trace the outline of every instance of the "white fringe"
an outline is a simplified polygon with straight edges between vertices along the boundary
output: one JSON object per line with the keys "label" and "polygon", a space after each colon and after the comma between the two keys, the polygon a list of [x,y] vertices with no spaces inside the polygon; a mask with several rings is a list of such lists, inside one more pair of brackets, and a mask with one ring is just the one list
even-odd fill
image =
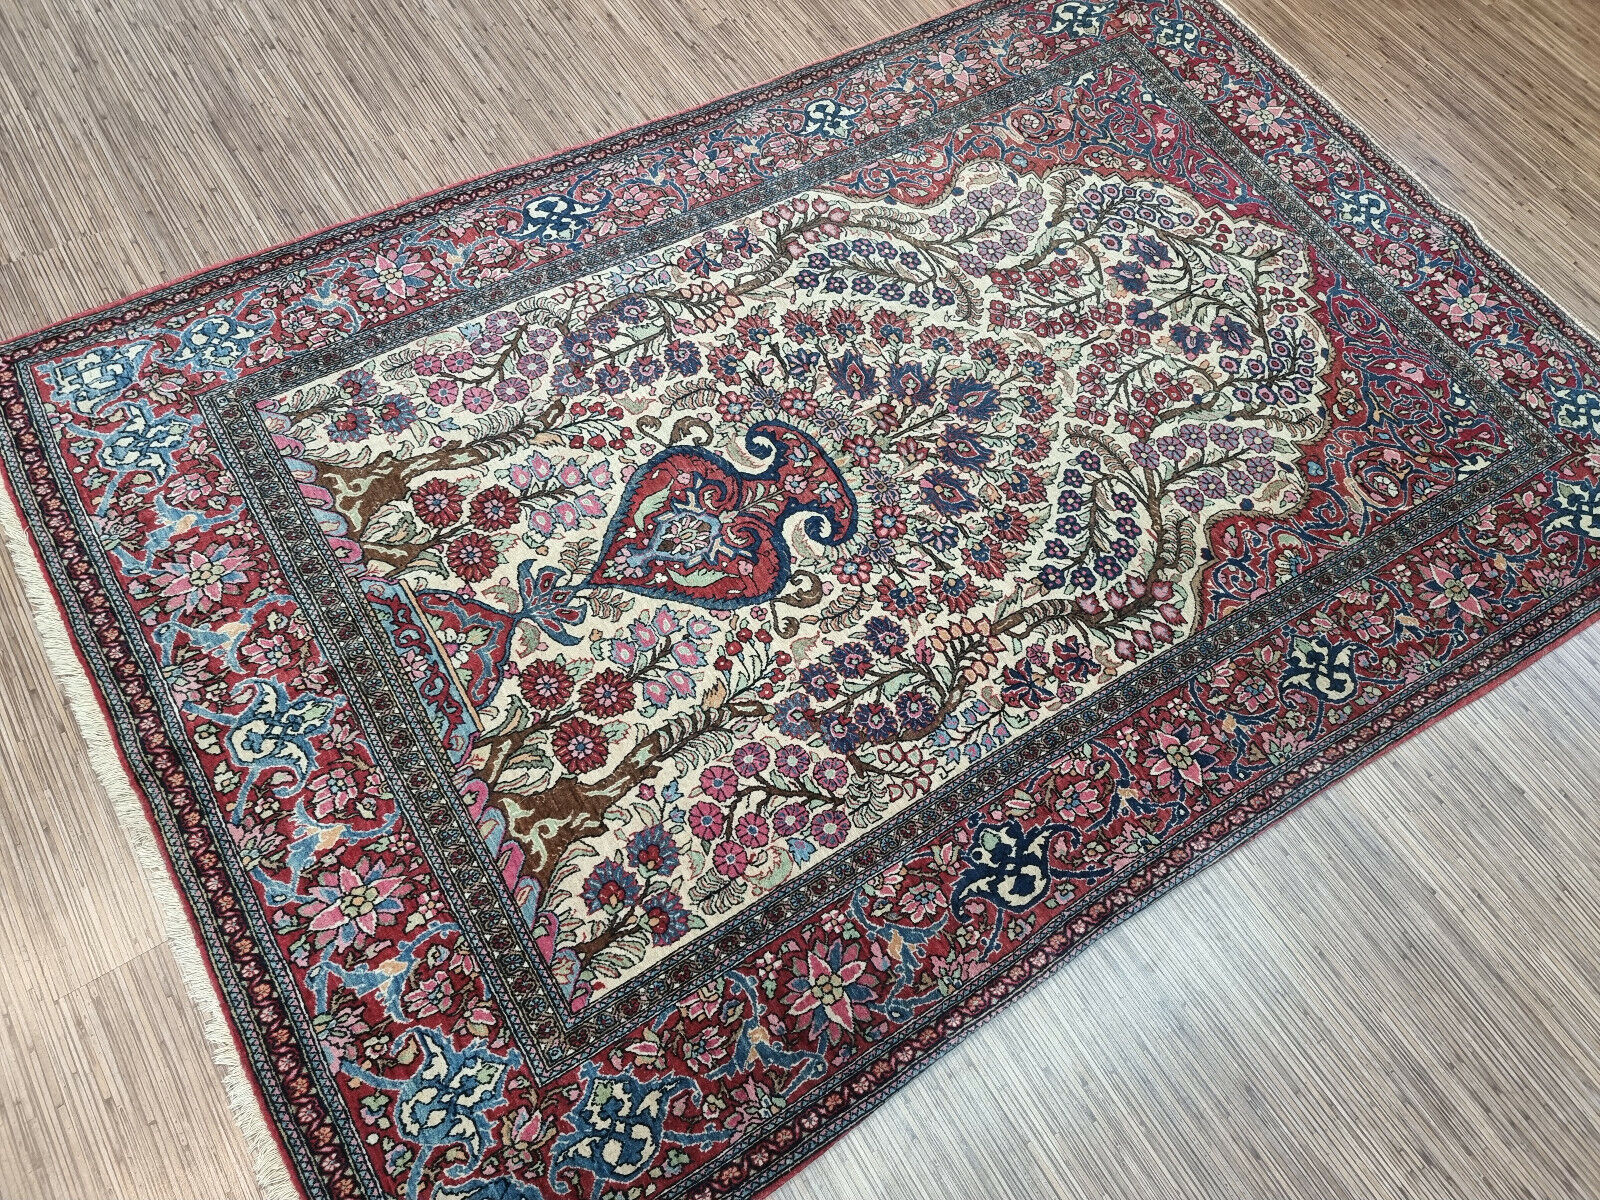
{"label": "white fringe", "polygon": [[0,523],[13,565],[30,602],[34,624],[45,655],[76,720],[94,770],[109,797],[153,899],[190,1000],[198,1011],[214,1063],[218,1068],[235,1119],[249,1149],[256,1178],[263,1200],[300,1200],[302,1193],[293,1181],[240,1056],[218,994],[149,818],[117,751],[108,722],[71,641],[58,602],[28,539],[15,493],[16,481],[7,480],[6,503],[0,506]]}

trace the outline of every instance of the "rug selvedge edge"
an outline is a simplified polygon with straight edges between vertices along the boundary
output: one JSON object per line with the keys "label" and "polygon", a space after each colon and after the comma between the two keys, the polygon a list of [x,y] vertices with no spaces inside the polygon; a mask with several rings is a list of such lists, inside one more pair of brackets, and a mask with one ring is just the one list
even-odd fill
{"label": "rug selvedge edge", "polygon": [[6,502],[0,505],[0,529],[10,562],[23,591],[42,654],[70,710],[90,764],[110,804],[152,902],[187,995],[196,1012],[211,1058],[228,1099],[229,1109],[248,1150],[253,1176],[264,1200],[306,1200],[309,1196],[290,1168],[282,1137],[269,1117],[257,1080],[248,1067],[233,1021],[222,1000],[215,970],[152,821],[150,806],[124,762],[95,683],[67,629],[58,596],[46,576],[8,473],[0,470]]}

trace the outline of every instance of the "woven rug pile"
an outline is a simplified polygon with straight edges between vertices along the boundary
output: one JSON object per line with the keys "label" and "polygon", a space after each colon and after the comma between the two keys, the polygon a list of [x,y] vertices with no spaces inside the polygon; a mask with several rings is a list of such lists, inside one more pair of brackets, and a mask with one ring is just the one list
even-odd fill
{"label": "woven rug pile", "polygon": [[1103,929],[1336,778],[1578,627],[1600,607],[1600,381],[1594,344],[1208,0],[1065,0],[981,5],[707,108],[439,193],[23,338],[0,350],[8,532],[51,648],[110,785],[171,877],[194,936],[200,992],[225,1013],[245,1099],[282,1155],[280,1191],[310,1198],[750,1197],[779,1181],[966,1031]]}

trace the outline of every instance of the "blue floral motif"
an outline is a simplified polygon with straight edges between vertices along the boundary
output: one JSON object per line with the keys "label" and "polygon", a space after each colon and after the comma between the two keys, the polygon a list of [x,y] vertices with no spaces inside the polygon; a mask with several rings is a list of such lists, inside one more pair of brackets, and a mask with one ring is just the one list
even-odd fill
{"label": "blue floral motif", "polygon": [[[458,1050],[438,1031],[421,1026],[412,1032],[421,1053],[417,1068],[407,1080],[397,1082],[354,1067],[350,1073],[373,1087],[396,1093],[392,1116],[396,1132],[421,1148],[412,1161],[407,1181],[407,1200],[416,1200],[426,1166],[434,1149],[449,1144],[462,1145],[469,1156],[468,1169],[475,1165],[486,1143],[493,1140],[493,1131],[486,1114],[500,1103],[506,1071],[519,1065],[518,1056],[499,1057],[491,1053],[482,1039],[476,1039]],[[481,1188],[446,1194],[483,1197]]]}
{"label": "blue floral motif", "polygon": [[1553,413],[1557,421],[1563,428],[1580,433],[1593,435],[1600,434],[1600,390],[1579,386],[1553,387],[1550,391],[1553,402]]}
{"label": "blue floral motif", "polygon": [[53,382],[55,398],[69,405],[78,412],[89,413],[122,393],[132,382],[151,343],[135,342],[115,347],[99,346],[55,366]]}
{"label": "blue floral motif", "polygon": [[235,697],[255,691],[255,697],[243,714],[231,715],[196,709],[229,729],[225,742],[231,760],[246,771],[245,781],[239,787],[236,807],[242,808],[257,776],[263,771],[279,769],[291,770],[298,781],[310,771],[315,752],[311,741],[326,729],[335,706],[333,701],[316,695],[292,695],[274,680],[256,679],[243,682],[234,691]]}
{"label": "blue floral motif", "polygon": [[1591,538],[1600,538],[1600,484],[1581,482],[1560,482],[1551,503],[1551,512],[1544,522],[1547,530],[1567,532]]}
{"label": "blue floral motif", "polygon": [[1107,18],[1116,5],[1116,0],[1061,0],[1052,10],[1051,21],[1044,31],[1046,36],[1066,35],[1074,38],[1096,36],[1102,33]]}
{"label": "blue floral motif", "polygon": [[130,407],[127,419],[120,427],[99,436],[103,447],[99,456],[101,463],[115,471],[147,470],[157,479],[164,479],[173,466],[171,454],[188,443],[191,427],[187,422],[173,417],[155,418],[145,404]]}
{"label": "blue floral motif", "polygon": [[1392,207],[1384,197],[1369,191],[1351,191],[1330,183],[1334,198],[1334,208],[1338,217],[1346,223],[1382,232]]}
{"label": "blue floral motif", "polygon": [[[673,1164],[672,1145],[698,1145],[728,1138],[729,1132],[712,1129],[694,1135],[664,1129],[670,1100],[683,1091],[695,1091],[692,1082],[676,1075],[643,1083],[630,1075],[599,1075],[597,1065],[591,1062],[582,1069],[586,1085],[582,1100],[567,1114],[575,1129],[557,1140],[552,1152],[551,1181],[560,1192],[570,1190],[561,1177],[577,1169],[592,1175],[591,1197],[596,1197],[609,1185],[624,1185],[645,1175],[665,1147],[667,1164]],[[680,1153],[676,1157],[686,1164],[687,1156]]]}
{"label": "blue floral motif", "polygon": [[846,106],[834,98],[824,97],[813,101],[806,105],[803,111],[805,123],[800,132],[807,135],[819,133],[830,138],[843,139],[848,137],[854,122],[863,110]]}
{"label": "blue floral motif", "polygon": [[523,220],[518,229],[502,231],[502,235],[511,239],[569,243],[575,241],[589,225],[595,216],[609,204],[612,194],[606,192],[595,202],[584,202],[569,194],[549,194],[537,197],[527,203],[522,210]]}
{"label": "blue floral motif", "polygon": [[1191,22],[1177,18],[1160,17],[1154,23],[1157,44],[1164,47],[1183,50],[1192,53],[1198,48],[1199,29]]}
{"label": "blue floral motif", "polygon": [[1050,885],[1049,845],[1060,827],[1050,823],[1028,831],[1018,819],[1012,818],[1001,825],[979,825],[971,847],[964,856],[966,868],[958,880],[952,894],[951,907],[958,907],[968,897],[977,896],[1005,909],[1020,911],[1027,909],[1043,897]]}
{"label": "blue floral motif", "polygon": [[1358,680],[1352,663],[1356,647],[1354,643],[1335,643],[1321,633],[1312,638],[1294,637],[1288,655],[1289,668],[1283,675],[1284,686],[1305,691],[1328,703],[1342,703],[1354,697]]}
{"label": "blue floral motif", "polygon": [[170,362],[196,371],[230,370],[246,355],[255,336],[264,326],[247,324],[229,314],[218,314],[203,319],[189,326],[179,334],[179,346],[170,356]]}

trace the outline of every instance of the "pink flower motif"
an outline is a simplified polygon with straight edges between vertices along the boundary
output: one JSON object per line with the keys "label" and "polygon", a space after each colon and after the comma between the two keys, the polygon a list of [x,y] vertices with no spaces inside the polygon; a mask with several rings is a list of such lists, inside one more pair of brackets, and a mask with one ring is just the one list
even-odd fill
{"label": "pink flower motif", "polygon": [[340,948],[359,944],[374,934],[379,926],[393,922],[401,906],[398,899],[410,889],[398,866],[386,867],[382,862],[374,863],[364,856],[352,867],[341,864],[323,873],[311,891],[311,899],[300,905],[299,916],[309,919],[309,927],[319,948],[332,944]]}
{"label": "pink flower motif", "polygon": [[708,841],[721,835],[723,831],[725,818],[723,811],[714,804],[702,800],[690,808],[687,815],[688,827],[694,835]]}
{"label": "pink flower motif", "polygon": [[845,945],[835,942],[826,957],[809,948],[804,958],[793,960],[794,975],[789,984],[788,1009],[794,1017],[816,1012],[823,1018],[820,1022],[814,1019],[812,1027],[815,1032],[819,1025],[835,1024],[845,1031],[852,1031],[857,1021],[868,1017],[864,1001],[870,993],[868,989],[873,980],[863,978],[868,964],[859,959],[859,946],[853,942]]}
{"label": "pink flower motif", "polygon": [[922,923],[937,915],[945,907],[946,899],[942,890],[930,880],[919,880],[912,885],[901,898],[899,906],[902,912],[914,922]]}
{"label": "pink flower motif", "polygon": [[839,809],[832,809],[817,813],[812,819],[810,827],[812,836],[820,845],[832,849],[843,843],[848,836],[851,825],[848,815]]}
{"label": "pink flower motif", "polygon": [[731,759],[734,769],[740,776],[751,777],[756,775],[767,767],[770,761],[770,754],[767,747],[758,742],[749,742],[737,748],[734,752]]}
{"label": "pink flower motif", "polygon": [[282,669],[294,661],[295,653],[293,645],[284,634],[275,632],[261,635],[241,647],[240,654],[261,671]]}
{"label": "pink flower motif", "polygon": [[425,977],[402,996],[402,1004],[414,1018],[423,1019],[451,1011],[455,1003],[454,987],[450,976],[443,971]]}
{"label": "pink flower motif", "polygon": [[789,837],[799,833],[808,827],[810,818],[808,809],[803,803],[793,802],[780,807],[773,814],[773,832],[779,837]]}
{"label": "pink flower motif", "polygon": [[788,778],[798,778],[804,775],[811,762],[811,755],[804,747],[794,743],[787,743],[779,747],[773,758],[775,769],[782,775]]}
{"label": "pink flower motif", "polygon": [[207,550],[195,549],[179,552],[154,579],[169,611],[189,613],[208,610],[220,604],[225,593],[235,591],[246,579],[247,556],[241,550],[223,542]]}
{"label": "pink flower motif", "polygon": [[404,251],[378,252],[362,264],[358,289],[363,296],[375,299],[402,299],[415,295],[426,286],[435,273],[418,255]]}
{"label": "pink flower motif", "polygon": [[1500,530],[1500,541],[1514,553],[1524,553],[1538,540],[1538,535],[1532,527],[1525,522],[1512,522]]}
{"label": "pink flower motif", "polygon": [[320,820],[325,820],[332,815],[345,813],[355,804],[360,790],[360,778],[345,764],[337,764],[316,777],[309,783],[313,802],[313,814]]}
{"label": "pink flower motif", "polygon": [[829,757],[818,762],[813,770],[813,778],[820,788],[834,794],[844,788],[849,782],[849,769],[843,760],[836,757]]}
{"label": "pink flower motif", "polygon": [[734,833],[740,843],[747,847],[756,848],[766,845],[769,840],[769,829],[767,819],[756,813],[746,813],[734,822]]}
{"label": "pink flower motif", "polygon": [[1427,581],[1437,592],[1429,598],[1429,609],[1444,609],[1449,616],[1464,614],[1470,617],[1484,617],[1489,612],[1481,597],[1482,593],[1476,586],[1482,577],[1480,573],[1466,571],[1462,566],[1433,562],[1426,566],[1423,573]]}
{"label": "pink flower motif", "polygon": [[733,770],[723,764],[716,764],[702,771],[700,782],[704,791],[714,799],[724,801],[732,799],[738,790],[738,778]]}
{"label": "pink flower motif", "polygon": [[715,870],[727,878],[736,878],[742,876],[748,865],[749,859],[745,847],[735,841],[726,840],[721,842],[714,848],[712,857]]}
{"label": "pink flower motif", "polygon": [[1205,768],[1215,763],[1216,757],[1208,737],[1198,729],[1165,723],[1156,731],[1147,755],[1153,777],[1161,786],[1198,787],[1203,783]]}

